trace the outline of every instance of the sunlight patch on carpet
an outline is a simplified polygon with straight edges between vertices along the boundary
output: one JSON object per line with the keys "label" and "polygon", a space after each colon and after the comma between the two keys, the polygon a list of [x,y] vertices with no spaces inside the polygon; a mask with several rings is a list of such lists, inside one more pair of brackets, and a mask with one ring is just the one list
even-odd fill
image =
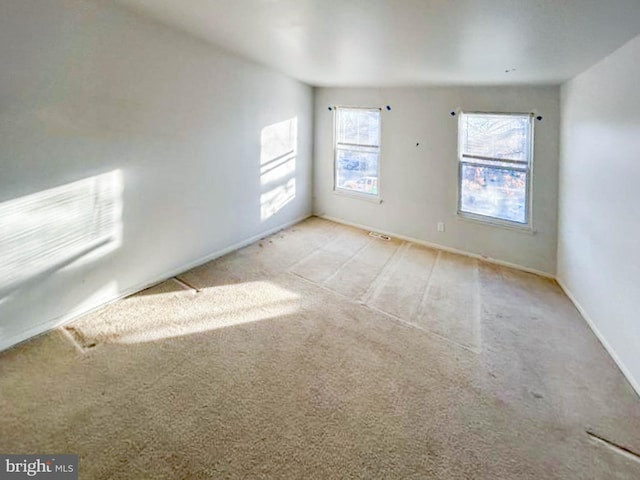
{"label": "sunlight patch on carpet", "polygon": [[84,317],[65,328],[83,348],[90,348],[103,343],[122,343],[126,344],[155,341],[199,333],[225,327],[270,319],[294,313],[299,309],[300,296],[270,281],[257,281],[213,287],[198,293],[171,279]]}

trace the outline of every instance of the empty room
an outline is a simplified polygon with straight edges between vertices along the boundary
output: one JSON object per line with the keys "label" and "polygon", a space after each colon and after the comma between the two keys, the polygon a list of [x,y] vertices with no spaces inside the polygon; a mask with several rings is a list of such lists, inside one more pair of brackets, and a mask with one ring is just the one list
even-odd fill
{"label": "empty room", "polygon": [[639,0],[0,0],[0,478],[163,479],[255,478],[314,479],[640,479],[640,212],[633,205],[640,188],[640,8]]}

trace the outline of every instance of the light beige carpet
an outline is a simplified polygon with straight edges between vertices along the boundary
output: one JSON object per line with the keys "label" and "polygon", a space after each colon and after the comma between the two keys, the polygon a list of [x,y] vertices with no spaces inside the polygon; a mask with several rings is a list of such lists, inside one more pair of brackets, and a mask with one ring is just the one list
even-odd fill
{"label": "light beige carpet", "polygon": [[[640,452],[640,401],[559,287],[547,279],[399,241],[378,240],[359,230],[315,218],[88,315],[66,327],[0,354],[0,451],[16,453],[46,452],[79,453],[82,478],[263,478],[640,479],[640,464],[630,452]],[[593,433],[621,449],[586,434]]]}

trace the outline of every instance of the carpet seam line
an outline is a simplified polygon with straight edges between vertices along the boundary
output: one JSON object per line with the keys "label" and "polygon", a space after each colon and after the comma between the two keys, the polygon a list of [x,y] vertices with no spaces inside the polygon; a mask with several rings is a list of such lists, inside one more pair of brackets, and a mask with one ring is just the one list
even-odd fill
{"label": "carpet seam line", "polygon": [[88,349],[83,347],[74,337],[67,329],[67,328],[63,326],[64,327],[59,327],[58,330],[62,332],[62,333],[79,352],[83,354],[86,354]]}
{"label": "carpet seam line", "polygon": [[339,234],[328,243],[325,245],[321,245],[315,248],[310,252],[302,258],[290,265],[287,270],[291,271],[304,262],[317,252],[325,249],[326,247],[331,245],[339,239],[341,235]]}
{"label": "carpet seam line", "polygon": [[361,247],[342,264],[338,269],[323,282],[323,285],[325,285],[336,277],[351,261],[373,242],[373,238],[369,238],[365,244]]}
{"label": "carpet seam line", "polygon": [[419,325],[413,323],[400,317],[375,307],[364,305],[366,307],[374,311],[387,316],[396,321],[410,327],[415,328],[437,338],[438,339],[468,351],[471,353],[478,355],[481,353],[472,347],[464,345],[460,343],[443,336],[434,331],[425,328]]}
{"label": "carpet seam line", "polygon": [[437,339],[465,350],[478,356],[481,352],[475,350],[471,347],[461,344],[445,337],[435,332],[410,322],[402,318],[373,306],[365,304],[352,298],[335,291],[325,286],[312,281],[294,272],[287,272],[290,274],[300,279],[309,284],[336,295],[346,300],[350,303],[363,306],[371,310],[388,317],[393,320],[406,326],[417,329]]}
{"label": "carpet seam line", "polygon": [[589,430],[585,431],[589,437],[593,440],[609,449],[634,461],[640,464],[640,455],[632,450],[609,440]]}
{"label": "carpet seam line", "polygon": [[393,254],[383,265],[365,293],[361,298],[361,301],[367,305],[374,300],[375,300],[386,283],[387,279],[396,271],[400,262],[404,257],[406,253],[410,248],[411,244],[402,240],[402,244],[396,248]]}
{"label": "carpet seam line", "polygon": [[190,289],[195,291],[196,293],[200,293],[201,291],[200,289],[192,285],[186,281],[180,278],[178,277],[180,276],[176,276],[172,278],[174,279],[173,280],[182,285]]}
{"label": "carpet seam line", "polygon": [[426,310],[426,304],[429,292],[431,288],[433,277],[436,269],[440,261],[442,252],[438,251],[432,267],[424,290],[417,310],[415,314],[415,318],[420,318]]}

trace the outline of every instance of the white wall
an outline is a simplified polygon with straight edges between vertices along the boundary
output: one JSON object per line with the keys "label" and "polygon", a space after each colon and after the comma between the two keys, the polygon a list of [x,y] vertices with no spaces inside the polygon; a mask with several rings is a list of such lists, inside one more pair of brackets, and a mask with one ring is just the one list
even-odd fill
{"label": "white wall", "polygon": [[[62,320],[145,285],[239,242],[310,214],[311,208],[311,163],[313,93],[311,88],[104,2],[81,0],[22,0],[0,2],[0,207],[27,195],[113,171],[122,181],[121,235],[111,238],[109,244],[20,284],[0,299],[0,349],[44,330]],[[261,179],[261,137],[264,127],[297,118],[297,154],[294,172],[265,184]],[[262,217],[261,195],[286,184],[290,188],[295,178],[295,197],[269,218]],[[31,219],[29,212],[18,212],[27,224]]]}
{"label": "white wall", "polygon": [[561,92],[562,114],[558,256],[558,278],[640,394],[640,209],[636,206],[640,189],[640,96],[637,89],[640,84],[640,36],[563,86]]}
{"label": "white wall", "polygon": [[[314,191],[314,213],[471,253],[482,255],[554,275],[556,260],[557,188],[559,112],[559,87],[483,87],[479,88],[316,89]],[[535,147],[533,190],[533,210],[534,234],[494,227],[459,219],[456,214],[457,205],[457,117],[450,116],[450,111],[461,108],[468,111],[510,112],[537,112],[544,117],[542,122],[535,122]],[[335,194],[333,190],[333,151],[332,140],[333,114],[327,110],[331,105],[382,107],[390,104],[392,111],[382,110],[381,185],[382,204],[376,204]],[[436,222],[445,222],[445,232],[437,233]]]}

